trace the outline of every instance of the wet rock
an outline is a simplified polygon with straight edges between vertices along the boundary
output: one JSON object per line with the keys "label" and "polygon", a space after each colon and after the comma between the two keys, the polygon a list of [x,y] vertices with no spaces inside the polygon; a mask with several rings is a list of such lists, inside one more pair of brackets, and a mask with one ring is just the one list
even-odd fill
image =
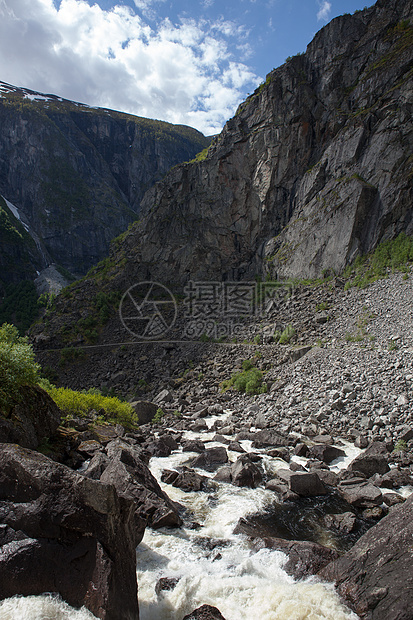
{"label": "wet rock", "polygon": [[319,460],[327,464],[329,464],[338,457],[343,457],[347,454],[343,450],[327,444],[317,444],[310,447],[308,455],[310,458],[314,458]]}
{"label": "wet rock", "polygon": [[252,437],[253,440],[252,447],[257,448],[278,447],[283,446],[287,447],[289,445],[289,441],[285,438],[275,431],[271,429],[267,429],[256,432]]}
{"label": "wet rock", "polygon": [[232,471],[230,466],[224,466],[219,469],[216,473],[213,479],[218,482],[232,483]]}
{"label": "wet rock", "polygon": [[7,443],[16,443],[27,448],[36,449],[39,445],[42,439],[51,437],[55,432],[60,424],[61,412],[57,405],[52,399],[44,390],[37,386],[22,386],[21,391],[22,401],[13,406],[7,418],[0,414],[0,442]]}
{"label": "wet rock", "polygon": [[158,457],[167,457],[171,454],[172,450],[169,444],[164,441],[161,438],[154,441],[144,444],[143,448],[148,451],[151,456]]}
{"label": "wet rock", "polygon": [[204,451],[205,447],[204,443],[200,440],[187,440],[182,442],[182,450],[185,452],[196,452],[200,453]]}
{"label": "wet rock", "polygon": [[237,486],[242,487],[256,488],[262,482],[262,473],[258,467],[250,459],[248,455],[241,455],[233,465],[232,464],[231,471],[232,483]]}
{"label": "wet rock", "polygon": [[339,594],[360,617],[373,620],[380,620],[389,618],[410,619],[413,606],[413,573],[411,569],[411,542],[413,538],[413,495],[405,503],[392,509],[389,514],[362,536],[352,548],[340,558],[330,564],[319,572],[320,578],[334,582]]}
{"label": "wet rock", "polygon": [[316,473],[294,473],[290,476],[289,485],[290,490],[300,496],[307,497],[327,494],[327,489],[319,477]]}
{"label": "wet rock", "polygon": [[374,480],[375,484],[378,486],[392,489],[396,489],[407,485],[413,485],[413,477],[409,469],[404,469],[400,470],[396,468],[393,468],[382,476],[377,476]]}
{"label": "wet rock", "polygon": [[205,449],[201,454],[192,461],[191,466],[206,469],[216,466],[218,464],[226,463],[228,460],[227,450],[223,447],[214,447]]}
{"label": "wet rock", "polygon": [[327,469],[314,469],[313,472],[317,474],[324,484],[334,487],[336,487],[339,482],[339,478],[337,474],[334,472]]}
{"label": "wet rock", "polygon": [[404,503],[405,499],[405,498],[400,495],[396,493],[384,493],[383,496],[383,501],[386,505],[390,507],[401,503]]}
{"label": "wet rock", "polygon": [[306,472],[307,470],[300,464],[293,461],[289,463],[289,466],[290,470],[294,472]]}
{"label": "wet rock", "polygon": [[217,608],[206,604],[196,609],[188,615],[184,616],[183,620],[225,620],[225,619]]}
{"label": "wet rock", "polygon": [[233,441],[228,444],[228,450],[243,453],[245,453],[245,451],[242,447],[239,442],[238,442]]}
{"label": "wet rock", "polygon": [[283,567],[285,571],[296,579],[301,579],[317,573],[331,562],[339,557],[339,554],[334,550],[325,547],[317,543],[308,541],[291,541],[278,538],[267,537],[254,540],[254,547],[257,551],[262,548],[268,548],[280,550],[288,556],[288,560]]}
{"label": "wet rock", "polygon": [[368,508],[374,505],[380,505],[382,500],[382,492],[375,486],[368,482],[356,483],[352,484],[346,484],[340,483],[337,488],[341,496],[350,504],[355,507]]}
{"label": "wet rock", "polygon": [[101,620],[136,620],[138,613],[136,574],[136,535],[133,503],[119,496],[114,487],[91,480],[40,454],[14,445],[1,444],[0,449],[0,501],[2,520],[8,529],[0,551],[1,600],[17,594],[25,596],[53,592],[59,593],[66,602],[75,607],[85,606]]}
{"label": "wet rock", "polygon": [[356,529],[357,525],[357,519],[354,513],[350,512],[347,512],[339,514],[329,514],[324,517],[324,522],[327,528],[336,530],[342,534],[348,534],[352,532]]}
{"label": "wet rock", "polygon": [[204,490],[208,490],[213,484],[207,476],[202,476],[197,473],[193,470],[186,467],[182,467],[182,471],[179,472],[178,476],[175,477],[171,483],[174,487],[179,488],[186,492],[191,492]]}
{"label": "wet rock", "polygon": [[161,577],[157,582],[155,586],[155,591],[158,596],[163,591],[170,591],[174,589],[178,583],[180,579],[180,577]]}
{"label": "wet rock", "polygon": [[106,451],[109,458],[109,463],[100,477],[100,481],[109,484],[113,484],[120,495],[134,501],[135,507],[138,534],[143,535],[145,522],[155,529],[166,526],[173,527],[180,526],[182,522],[179,516],[177,507],[162,490],[145,463],[140,459],[140,452],[120,439],[111,442],[107,447]]}
{"label": "wet rock", "polygon": [[[281,448],[276,448],[267,450],[267,455],[273,458],[278,458],[283,460],[287,462],[287,463],[290,462],[290,453],[288,448],[284,447],[279,447]],[[292,464],[293,463],[291,463],[290,468]]]}
{"label": "wet rock", "polygon": [[303,443],[299,443],[295,446],[294,450],[294,454],[297,456],[306,458],[308,456],[309,452],[309,447],[307,444]]}
{"label": "wet rock", "polygon": [[350,464],[349,469],[354,472],[359,472],[363,474],[367,477],[370,477],[375,474],[384,474],[389,471],[388,457],[383,454],[364,453],[355,458]]}

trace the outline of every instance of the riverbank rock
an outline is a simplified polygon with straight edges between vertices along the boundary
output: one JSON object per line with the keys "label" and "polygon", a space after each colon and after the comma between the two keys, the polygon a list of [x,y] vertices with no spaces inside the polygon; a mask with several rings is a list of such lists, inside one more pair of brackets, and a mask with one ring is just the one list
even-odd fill
{"label": "riverbank rock", "polygon": [[323,546],[315,542],[307,541],[286,540],[279,538],[266,537],[254,540],[254,549],[258,550],[264,548],[276,549],[282,551],[288,556],[288,560],[283,567],[285,571],[296,579],[300,579],[315,574],[334,560],[339,559],[339,554],[334,550]]}
{"label": "riverbank rock", "polygon": [[61,412],[59,408],[53,400],[44,390],[37,386],[23,386],[21,390],[22,401],[14,405],[7,417],[0,415],[0,442],[5,443],[16,443],[24,447],[32,449],[36,449],[44,438],[48,438],[55,433],[60,423],[61,417]]}
{"label": "riverbank rock", "polygon": [[251,461],[249,456],[245,454],[240,456],[232,466],[231,469],[231,473],[232,483],[237,486],[242,487],[256,488],[262,482],[262,473],[258,466]]}
{"label": "riverbank rock", "polygon": [[338,592],[363,620],[408,620],[412,617],[413,601],[412,545],[413,535],[413,496],[409,496],[405,503],[394,507],[388,515],[361,537],[355,545],[344,555],[319,572],[320,578],[335,582]]}
{"label": "riverbank rock", "polygon": [[225,620],[225,619],[217,608],[209,605],[203,605],[184,617],[183,620]]}
{"label": "riverbank rock", "polygon": [[58,593],[73,607],[86,606],[94,615],[103,620],[135,620],[139,617],[137,595],[135,550],[136,544],[133,503],[119,496],[114,488],[89,479],[52,460],[41,454],[15,445],[0,444],[0,511],[2,524],[0,528],[0,564],[1,600],[17,594],[25,596],[53,592]]}
{"label": "riverbank rock", "polygon": [[[181,525],[182,521],[178,513],[178,508],[163,491],[145,463],[141,459],[139,450],[120,439],[116,439],[106,446],[106,453],[108,457],[108,463],[101,462],[104,468],[99,478],[100,482],[114,485],[119,495],[134,501],[136,516],[136,531],[139,543],[142,538],[145,525],[149,525],[154,529],[162,527],[176,527]],[[88,469],[84,474],[88,476]]]}

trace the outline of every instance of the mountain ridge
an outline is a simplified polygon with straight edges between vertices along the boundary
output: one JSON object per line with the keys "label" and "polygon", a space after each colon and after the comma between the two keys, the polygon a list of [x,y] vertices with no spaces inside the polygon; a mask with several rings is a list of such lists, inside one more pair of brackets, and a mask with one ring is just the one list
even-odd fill
{"label": "mountain ridge", "polygon": [[[96,108],[0,82],[0,118],[2,125],[2,134],[0,142],[0,194],[16,206],[42,241],[50,259],[76,275],[84,275],[88,269],[106,255],[111,240],[126,229],[139,215],[141,198],[148,187],[163,176],[174,165],[191,158],[210,143],[197,129],[139,117],[106,109]],[[36,265],[32,269],[34,278]]]}

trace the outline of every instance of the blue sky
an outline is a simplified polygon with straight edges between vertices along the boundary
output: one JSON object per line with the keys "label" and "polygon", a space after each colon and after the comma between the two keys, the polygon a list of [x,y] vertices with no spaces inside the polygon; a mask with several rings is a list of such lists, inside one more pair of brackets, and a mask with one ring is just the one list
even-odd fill
{"label": "blue sky", "polygon": [[286,57],[304,51],[316,32],[333,18],[375,4],[370,0],[179,0],[98,0],[0,0],[0,80],[37,91],[55,94],[94,106],[107,107],[139,115],[193,126],[206,134],[217,133],[234,113],[238,104],[264,79],[267,73],[284,62]]}

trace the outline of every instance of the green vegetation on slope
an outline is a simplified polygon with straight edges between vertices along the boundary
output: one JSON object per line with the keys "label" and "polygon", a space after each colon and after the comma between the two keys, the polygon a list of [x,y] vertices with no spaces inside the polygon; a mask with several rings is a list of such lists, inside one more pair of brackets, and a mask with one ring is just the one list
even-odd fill
{"label": "green vegetation on slope", "polygon": [[42,385],[67,417],[79,416],[83,417],[93,410],[99,413],[103,410],[102,421],[121,424],[126,427],[130,428],[138,425],[138,418],[133,408],[129,403],[121,401],[116,397],[103,396],[99,390],[92,388],[87,391],[76,391],[62,387],[56,387],[50,384],[44,382]]}
{"label": "green vegetation on slope", "polygon": [[21,397],[20,389],[24,385],[36,385],[40,378],[40,367],[35,361],[33,349],[28,343],[26,338],[20,336],[16,326],[5,323],[0,327],[0,412],[6,413],[13,404],[20,401]]}
{"label": "green vegetation on slope", "polygon": [[354,286],[362,288],[375,281],[381,278],[385,278],[389,272],[400,271],[405,273],[410,271],[409,263],[413,262],[413,239],[409,237],[404,233],[400,233],[396,239],[381,242],[372,253],[357,258],[352,265],[348,266],[342,274],[347,279],[346,288]]}
{"label": "green vegetation on slope", "polygon": [[25,385],[38,385],[47,391],[51,397],[67,417],[84,416],[93,410],[99,413],[103,422],[119,423],[128,428],[137,426],[138,420],[135,412],[131,405],[114,397],[103,396],[99,390],[95,389],[80,392],[65,388],[52,385],[48,380],[41,377],[41,367],[35,360],[32,346],[28,342],[26,337],[21,337],[16,327],[5,322],[0,328],[0,413],[6,415],[12,406],[21,401],[21,387]]}
{"label": "green vegetation on slope", "polygon": [[263,381],[263,376],[262,371],[255,367],[254,366],[251,360],[245,360],[242,364],[242,368],[243,370],[236,373],[228,380],[222,382],[221,386],[224,391],[233,388],[241,392],[252,395],[253,394],[261,394],[267,392],[267,385]]}

